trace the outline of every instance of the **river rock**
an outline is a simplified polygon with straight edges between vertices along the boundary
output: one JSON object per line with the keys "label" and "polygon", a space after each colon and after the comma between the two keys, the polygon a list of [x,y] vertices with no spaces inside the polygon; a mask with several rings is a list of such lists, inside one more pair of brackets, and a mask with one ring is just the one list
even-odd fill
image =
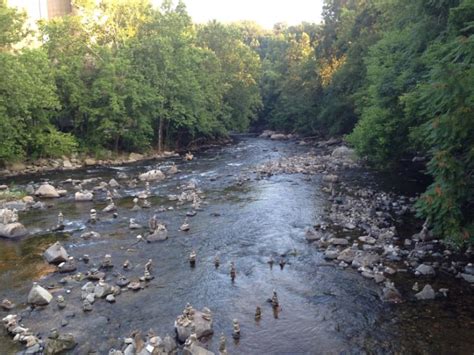
{"label": "river rock", "polygon": [[432,276],[436,273],[433,267],[429,265],[424,264],[420,264],[416,269],[415,273],[427,276]]}
{"label": "river rock", "polygon": [[92,192],[86,191],[81,191],[83,192],[77,191],[75,194],[75,201],[81,202],[86,201],[92,201],[94,196]]}
{"label": "river rock", "polygon": [[152,233],[146,237],[147,242],[152,242],[163,241],[167,239],[168,237],[168,232],[165,226],[163,225],[159,225],[157,229]]}
{"label": "river rock", "polygon": [[212,352],[199,345],[195,341],[187,346],[186,345],[183,349],[183,355],[214,355],[214,352]]}
{"label": "river rock", "polygon": [[97,165],[97,161],[95,159],[91,158],[87,158],[84,160],[84,164],[87,166],[92,166]]}
{"label": "river rock", "polygon": [[128,162],[136,162],[142,160],[143,160],[144,156],[143,155],[138,153],[133,153],[133,152],[129,154]]}
{"label": "river rock", "polygon": [[324,235],[320,232],[322,231],[317,230],[310,228],[312,229],[308,229],[305,233],[305,239],[310,243],[321,239],[323,236]]}
{"label": "river rock", "polygon": [[167,173],[171,175],[171,174],[175,174],[178,173],[178,169],[176,165],[172,165],[167,171]]}
{"label": "river rock", "polygon": [[34,284],[28,295],[27,300],[28,303],[34,305],[40,306],[44,306],[49,304],[53,298],[53,296],[45,289],[39,285],[38,284]]}
{"label": "river rock", "polygon": [[74,349],[77,344],[73,335],[71,334],[62,334],[57,337],[52,339],[50,337],[46,343],[45,350],[45,355],[56,355],[64,353],[65,351]]}
{"label": "river rock", "polygon": [[323,182],[334,183],[338,181],[339,179],[340,178],[336,175],[330,174],[326,175],[324,175],[323,178]]}
{"label": "river rock", "polygon": [[96,285],[95,286],[94,291],[94,295],[99,298],[104,298],[109,295],[114,293],[114,287],[104,282],[100,282]]}
{"label": "river rock", "polygon": [[288,138],[287,135],[279,133],[275,133],[270,136],[271,141],[272,140],[286,140]]}
{"label": "river rock", "polygon": [[324,253],[324,258],[327,259],[332,260],[337,258],[339,254],[339,251],[335,249],[327,249]]}
{"label": "river rock", "polygon": [[470,283],[474,283],[474,275],[465,273],[461,273],[460,276],[466,281]]}
{"label": "river rock", "polygon": [[346,159],[354,159],[355,155],[356,157],[354,150],[349,148],[345,146],[342,146],[335,148],[332,153],[331,156],[335,158]]}
{"label": "river rock", "polygon": [[265,130],[258,136],[261,138],[270,138],[274,133],[275,135],[275,132],[270,130]]}
{"label": "river rock", "polygon": [[60,194],[58,192],[55,187],[47,183],[43,183],[35,192],[35,195],[39,197],[48,198],[59,198]]}
{"label": "river rock", "polygon": [[213,334],[213,325],[212,318],[208,317],[211,312],[202,312],[197,310],[193,310],[194,312],[192,320],[188,318],[184,319],[181,315],[175,322],[175,327],[178,337],[178,339],[182,342],[186,341],[192,333],[195,333],[198,339],[203,337],[208,336]]}
{"label": "river rock", "polygon": [[365,252],[363,251],[358,251],[353,261],[352,262],[352,267],[355,268],[364,267],[368,267],[372,266],[378,262],[379,262],[380,258],[379,254]]}
{"label": "river rock", "polygon": [[355,252],[354,250],[350,248],[346,248],[338,255],[337,260],[343,261],[350,264],[353,260],[355,257]]}
{"label": "river rock", "polygon": [[70,160],[68,159],[63,159],[62,164],[64,169],[72,169],[74,167]]}
{"label": "river rock", "polygon": [[28,233],[26,228],[20,223],[18,222],[14,222],[16,223],[1,224],[0,222],[0,237],[11,238],[23,237],[24,236]]}
{"label": "river rock", "polygon": [[108,183],[108,185],[112,188],[119,188],[120,186],[118,182],[114,179],[112,177]]}
{"label": "river rock", "polygon": [[343,238],[330,238],[328,242],[333,245],[338,246],[346,246],[350,243],[349,242],[347,239]]}
{"label": "river rock", "polygon": [[430,300],[435,298],[435,292],[432,287],[432,286],[428,284],[424,286],[424,288],[419,293],[415,294],[415,297],[419,300]]}
{"label": "river rock", "polygon": [[53,264],[58,264],[64,262],[68,260],[69,256],[67,252],[62,245],[58,242],[57,242],[53,244],[47,249],[46,250],[43,255],[47,262]]}
{"label": "river rock", "polygon": [[382,292],[382,300],[385,302],[394,303],[398,303],[402,302],[402,298],[400,293],[395,287],[393,283],[387,282]]}
{"label": "river rock", "polygon": [[87,240],[88,239],[96,239],[101,237],[101,235],[97,232],[93,231],[89,231],[81,234],[80,237]]}
{"label": "river rock", "polygon": [[139,180],[144,181],[160,181],[165,179],[165,175],[158,169],[154,169],[156,170],[151,170],[145,173],[140,174],[139,176]]}

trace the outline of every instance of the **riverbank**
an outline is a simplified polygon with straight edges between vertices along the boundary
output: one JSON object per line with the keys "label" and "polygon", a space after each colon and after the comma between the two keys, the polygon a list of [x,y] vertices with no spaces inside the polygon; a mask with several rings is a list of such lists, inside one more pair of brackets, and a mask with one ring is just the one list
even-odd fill
{"label": "riverbank", "polygon": [[[400,247],[400,261],[392,261],[393,252],[385,254],[385,246],[392,244],[395,249],[406,236],[413,241],[409,248],[439,244],[432,241],[415,243],[413,236],[419,230],[419,221],[410,222],[412,227],[400,228],[395,212],[406,209],[399,221],[411,216],[412,198],[372,186],[379,181],[355,161],[350,150],[332,142],[313,143],[296,140],[275,140],[244,137],[231,146],[213,148],[196,154],[191,162],[178,158],[120,166],[98,167],[42,175],[32,182],[36,189],[46,180],[63,194],[56,198],[35,197],[45,208],[19,211],[19,221],[29,229],[29,236],[13,240],[0,240],[0,284],[5,285],[0,298],[8,298],[16,306],[0,315],[16,314],[21,321],[44,346],[51,342],[50,329],[57,328],[60,335],[71,334],[76,344],[73,353],[108,353],[113,347],[118,355],[129,347],[153,346],[163,349],[174,333],[174,323],[190,302],[196,315],[208,317],[205,307],[211,310],[213,336],[201,336],[198,345],[218,354],[221,332],[227,337],[227,352],[253,354],[370,352],[389,353],[412,352],[471,353],[474,347],[469,335],[472,331],[472,289],[466,281],[445,274],[441,266],[432,265],[436,275],[415,275],[414,267],[403,266],[406,260]],[[61,266],[48,263],[42,254],[58,240],[73,260]],[[45,307],[27,301],[34,280],[54,297]],[[415,300],[414,282],[431,284],[436,293],[434,300]],[[148,225],[155,214],[167,232],[167,240],[157,241],[162,234],[155,234],[150,244],[144,241],[151,236]],[[394,282],[403,302],[395,304],[384,302],[384,281]],[[361,270],[354,266],[359,254],[364,256],[377,254],[380,261]],[[146,182],[139,177],[157,168],[165,174],[164,179]],[[75,193],[81,189],[93,192],[93,201],[75,201]],[[233,340],[233,319],[237,319],[241,330],[240,339]],[[278,293],[279,307],[276,312],[267,299],[272,298],[274,289]],[[107,192],[115,190],[121,195],[113,198],[116,210],[111,210]],[[59,211],[63,216],[64,230],[55,232]],[[428,250],[418,264],[429,262],[435,251]],[[8,344],[10,353],[13,345],[10,338],[0,335],[0,344]],[[108,301],[103,289],[112,290],[114,302]],[[261,307],[262,319],[255,321],[256,306]],[[18,180],[19,188],[26,188],[31,180]],[[96,209],[96,223],[91,223],[90,209]],[[231,261],[235,268],[236,277],[232,282]],[[375,279],[381,275],[387,279],[378,284]],[[152,266],[147,277],[147,263],[151,258]],[[189,259],[194,252],[196,262],[192,266]],[[448,288],[447,297],[442,294],[441,288]],[[401,198],[401,206],[392,206]],[[178,342],[178,353],[184,349]],[[388,235],[394,226],[396,233]]]}
{"label": "riverbank", "polygon": [[191,145],[185,149],[181,149],[170,151],[165,150],[164,152],[151,151],[144,153],[117,153],[108,152],[109,158],[97,158],[93,156],[83,156],[76,154],[70,157],[65,157],[53,159],[38,159],[31,161],[8,163],[5,168],[0,168],[0,178],[11,178],[17,176],[39,174],[57,171],[69,171],[76,170],[87,167],[102,166],[118,166],[152,160],[158,160],[167,159],[185,154],[188,152],[195,152],[212,147],[232,143],[232,138],[223,138],[213,141],[201,141]]}

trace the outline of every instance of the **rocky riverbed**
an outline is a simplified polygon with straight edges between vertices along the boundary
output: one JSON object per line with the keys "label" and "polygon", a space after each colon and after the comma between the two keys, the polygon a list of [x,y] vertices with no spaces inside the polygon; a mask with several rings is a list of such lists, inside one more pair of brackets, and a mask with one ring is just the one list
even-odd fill
{"label": "rocky riverbed", "polygon": [[402,352],[473,353],[474,342],[469,336],[474,329],[474,305],[472,253],[470,249],[454,250],[432,237],[427,226],[412,216],[416,194],[402,175],[397,185],[360,165],[352,151],[336,140],[321,142],[299,141],[294,137],[266,133],[262,138],[240,137],[234,144],[185,157],[175,156],[120,166],[98,167],[5,179],[0,183],[8,188],[11,184],[28,195],[20,200],[3,203],[0,248],[0,298],[5,300],[0,308],[5,330],[0,339],[0,352],[103,354],[205,354],[212,353],[271,354],[366,352],[397,353]]}

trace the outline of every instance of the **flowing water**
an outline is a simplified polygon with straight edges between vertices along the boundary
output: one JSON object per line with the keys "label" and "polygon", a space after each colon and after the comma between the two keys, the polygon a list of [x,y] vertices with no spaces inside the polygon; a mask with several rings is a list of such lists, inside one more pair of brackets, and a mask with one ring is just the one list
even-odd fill
{"label": "flowing water", "polygon": [[[280,142],[244,137],[234,145],[199,153],[191,163],[174,160],[182,172],[160,183],[152,184],[153,208],[131,212],[133,194],[145,187],[119,189],[124,198],[116,202],[119,216],[116,220],[106,213],[99,213],[100,220],[93,229],[103,236],[97,240],[82,240],[79,235],[90,228],[85,224],[90,209],[105,207],[105,196],[94,202],[74,203],[72,186],[62,182],[68,178],[100,178],[107,181],[121,171],[133,176],[171,161],[151,161],[129,166],[52,173],[43,177],[69,190],[68,197],[46,202],[51,206],[46,210],[21,213],[20,219],[35,235],[19,241],[0,240],[0,298],[6,297],[18,303],[26,326],[45,336],[50,328],[73,333],[79,344],[73,353],[82,354],[93,348],[105,355],[112,348],[120,348],[121,340],[136,329],[146,333],[151,327],[158,335],[174,334],[173,323],[188,301],[197,309],[209,307],[213,313],[215,334],[207,342],[210,350],[217,352],[219,334],[226,334],[229,354],[450,353],[472,354],[474,350],[474,318],[472,290],[462,288],[454,292],[451,299],[424,303],[409,302],[394,306],[383,304],[379,297],[380,288],[353,270],[343,270],[325,262],[321,253],[305,241],[304,230],[323,219],[326,197],[320,188],[320,176],[280,175],[257,181],[251,173],[254,165],[308,150],[289,142]],[[92,264],[100,262],[105,254],[111,254],[115,267],[106,280],[112,284],[118,271],[131,279],[142,276],[144,263],[153,258],[155,279],[143,290],[123,292],[114,305],[98,299],[94,304],[92,313],[81,312],[80,288],[84,282],[71,281],[63,287],[57,283],[63,276],[53,272],[41,257],[42,251],[55,240],[61,240],[70,254],[78,258],[84,254],[90,255]],[[186,205],[158,214],[160,221],[166,223],[170,238],[164,242],[134,245],[138,232],[128,230],[128,220],[133,217],[144,226],[159,206],[177,206],[165,196],[181,192],[176,187],[194,178],[207,197],[203,210],[189,220],[190,232],[178,231],[190,206]],[[60,312],[54,303],[43,309],[28,310],[24,303],[33,280],[56,287],[51,292],[65,295],[68,306]],[[38,232],[54,226],[59,210],[65,215],[66,234],[46,234]],[[0,354],[14,353],[18,349],[7,336],[0,335]],[[267,300],[276,289],[282,308],[276,315]],[[233,318],[239,319],[242,337],[238,343],[231,339]],[[271,269],[267,262],[271,255],[277,262],[283,254],[288,262],[282,270],[277,263]],[[190,268],[187,257],[193,248],[197,253],[196,268]],[[230,261],[236,262],[237,279],[232,283],[229,274]],[[255,307],[262,306],[263,315],[260,323],[254,320]],[[135,268],[126,272],[120,267],[127,258]],[[220,254],[221,266],[216,269],[212,263],[216,254]],[[68,312],[74,312],[74,317],[68,317],[68,326],[60,327]],[[13,179],[19,185],[26,184],[32,177]],[[78,272],[85,272],[88,266],[78,261]],[[238,179],[248,175],[250,180]]]}

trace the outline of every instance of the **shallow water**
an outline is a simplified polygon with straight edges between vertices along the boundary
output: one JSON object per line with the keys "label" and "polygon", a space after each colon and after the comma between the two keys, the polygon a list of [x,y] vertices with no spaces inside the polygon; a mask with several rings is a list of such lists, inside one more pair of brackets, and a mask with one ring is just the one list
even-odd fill
{"label": "shallow water", "polygon": [[[449,279],[439,281],[441,287],[447,283],[453,291],[449,299],[424,303],[409,302],[395,306],[383,304],[379,298],[380,287],[351,270],[343,270],[325,262],[321,254],[304,240],[304,229],[322,220],[327,197],[320,189],[320,176],[282,175],[256,181],[251,169],[253,165],[308,150],[289,142],[277,142],[252,138],[241,138],[236,145],[212,149],[200,154],[191,162],[175,161],[181,172],[166,181],[152,185],[154,208],[131,212],[133,194],[144,189],[143,183],[134,189],[124,187],[118,191],[125,197],[117,201],[119,217],[115,219],[104,213],[99,213],[101,221],[92,229],[102,234],[100,240],[80,240],[79,235],[90,227],[85,224],[90,209],[105,207],[105,196],[100,195],[95,203],[74,203],[72,186],[61,182],[66,179],[97,177],[107,181],[121,170],[132,176],[162,164],[169,165],[170,161],[151,161],[124,167],[81,170],[67,173],[53,173],[43,176],[69,190],[68,197],[46,202],[52,206],[44,211],[33,211],[20,214],[20,220],[32,231],[44,230],[54,225],[58,211],[62,210],[66,221],[66,234],[40,234],[20,241],[0,241],[0,297],[7,297],[26,309],[24,303],[32,281],[40,279],[42,284],[58,286],[53,293],[65,295],[68,305],[64,311],[58,311],[54,303],[44,309],[24,312],[23,324],[45,336],[52,327],[74,334],[79,343],[74,353],[82,354],[93,348],[105,355],[112,347],[120,347],[121,339],[137,328],[145,333],[151,328],[161,335],[174,334],[173,323],[188,301],[197,309],[208,307],[213,311],[215,335],[206,341],[210,349],[216,352],[221,331],[227,336],[229,354],[325,354],[356,353],[472,353],[474,349],[474,318],[472,290],[458,286]],[[41,258],[42,251],[55,240],[61,240],[70,254],[77,258],[84,254],[90,255],[92,264],[98,264],[106,253],[111,254],[115,267],[107,276],[107,282],[114,283],[118,271],[131,279],[142,276],[144,264],[149,258],[153,259],[155,279],[139,292],[122,292],[114,305],[98,299],[94,304],[92,313],[86,314],[81,311],[80,288],[85,282],[70,281],[63,289],[57,282],[65,275],[51,274],[51,269]],[[186,205],[157,215],[167,225],[170,239],[161,243],[133,245],[140,231],[129,231],[128,219],[132,217],[144,226],[159,206],[175,206],[175,202],[168,202],[165,195],[179,193],[177,186],[195,178],[206,196],[206,203],[196,216],[189,219],[192,228],[188,233],[178,231],[190,206]],[[271,297],[273,288],[278,292],[282,310],[276,315],[266,300]],[[16,348],[8,337],[0,336],[0,354],[14,353]],[[240,320],[242,338],[237,344],[231,337],[233,318]],[[277,264],[271,269],[267,262],[271,255],[277,262],[283,254],[288,262],[282,270]],[[230,260],[236,262],[237,278],[233,284],[228,273]],[[187,258],[193,248],[197,253],[196,268],[190,268]],[[256,305],[262,306],[263,316],[260,322],[253,321]],[[67,311],[76,312],[65,328],[60,325]],[[131,271],[123,271],[121,265],[128,258],[134,267]],[[214,269],[213,260],[216,254],[220,254],[221,266]],[[21,186],[34,178],[23,177],[14,181]],[[78,261],[78,272],[85,272],[88,266]],[[238,183],[246,174],[253,179]]]}

